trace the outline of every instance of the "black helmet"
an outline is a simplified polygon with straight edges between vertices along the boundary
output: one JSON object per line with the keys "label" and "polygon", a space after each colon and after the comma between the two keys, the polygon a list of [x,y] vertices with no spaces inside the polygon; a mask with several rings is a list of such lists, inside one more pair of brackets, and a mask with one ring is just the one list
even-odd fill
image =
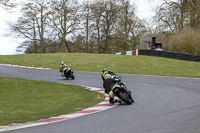
{"label": "black helmet", "polygon": [[103,68],[102,72],[104,73],[104,72],[108,70],[105,68]]}
{"label": "black helmet", "polygon": [[59,64],[64,65],[64,61],[60,61],[62,62]]}

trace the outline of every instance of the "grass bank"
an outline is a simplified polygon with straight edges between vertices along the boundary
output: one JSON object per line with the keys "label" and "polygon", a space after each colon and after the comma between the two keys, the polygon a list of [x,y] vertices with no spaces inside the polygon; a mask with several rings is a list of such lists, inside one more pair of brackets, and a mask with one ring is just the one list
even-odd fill
{"label": "grass bank", "polygon": [[69,65],[73,70],[78,71],[100,72],[104,67],[113,71],[117,73],[122,73],[137,74],[148,75],[171,76],[194,77],[200,78],[200,63],[198,62],[180,61],[182,60],[171,59],[158,57],[142,56],[132,56],[116,55],[96,54],[74,53],[68,54],[70,53],[56,53],[54,54],[34,54],[18,55],[0,56],[0,63],[6,63],[29,66],[47,67],[49,68],[58,69],[60,61],[65,61],[65,63]]}
{"label": "grass bank", "polygon": [[33,121],[38,120],[42,118],[48,118],[54,116],[58,116],[62,114],[66,114],[80,110],[95,105],[103,100],[104,96],[101,96],[101,99],[97,99],[97,93],[95,92],[88,91],[84,88],[79,86],[74,86],[56,83],[40,81],[27,80],[3,77],[0,77],[0,125],[6,125],[12,123],[23,123],[29,121]]}

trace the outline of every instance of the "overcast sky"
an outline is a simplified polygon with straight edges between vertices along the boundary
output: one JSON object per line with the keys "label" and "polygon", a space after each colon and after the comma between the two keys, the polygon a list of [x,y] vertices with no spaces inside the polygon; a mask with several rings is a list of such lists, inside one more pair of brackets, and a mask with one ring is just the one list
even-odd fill
{"label": "overcast sky", "polygon": [[[7,23],[6,25],[6,21],[8,21],[15,22],[20,15],[20,9],[18,8],[16,9],[11,13],[6,12],[4,9],[0,8],[0,43],[0,55],[8,55],[17,54],[16,49],[19,46],[20,40],[17,40],[9,36],[9,35],[8,28],[9,30]],[[152,10],[155,4],[153,4],[148,2],[151,0],[135,0],[136,2],[137,11],[136,12],[137,16],[141,18],[142,19],[147,19],[153,16],[154,14],[154,12]],[[157,3],[161,0],[152,0],[155,2],[153,3]]]}

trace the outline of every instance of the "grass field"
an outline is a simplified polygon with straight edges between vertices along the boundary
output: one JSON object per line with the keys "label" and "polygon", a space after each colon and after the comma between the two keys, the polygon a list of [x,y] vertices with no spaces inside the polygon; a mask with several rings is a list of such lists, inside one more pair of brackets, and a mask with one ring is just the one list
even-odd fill
{"label": "grass field", "polygon": [[28,66],[47,67],[49,68],[58,69],[60,61],[63,61],[70,66],[72,70],[79,71],[100,72],[104,67],[117,73],[124,73],[135,74],[150,75],[171,76],[192,77],[196,77],[200,78],[200,62],[192,62],[173,59],[145,56],[134,56],[116,55],[96,54],[74,53],[68,54],[70,53],[54,53],[52,54],[34,54],[18,55],[0,56],[0,63],[4,63],[22,65]]}
{"label": "grass field", "polygon": [[[83,87],[64,85],[62,84],[28,80],[0,77],[0,125],[3,125],[11,123],[18,123],[37,120],[43,118],[47,118],[76,111],[96,104],[104,99],[97,99],[97,94],[93,92],[88,93]],[[165,58],[145,56],[134,56],[116,55],[94,54],[81,54],[75,53],[71,54],[65,53],[56,53],[54,54],[37,54],[15,55],[0,56],[0,63],[22,65],[27,66],[48,67],[46,68],[59,69],[60,61],[64,61],[72,70],[79,71],[100,72],[104,67],[118,73],[140,74],[145,75],[177,76],[186,77],[196,77],[200,78],[200,62],[191,62]]]}
{"label": "grass field", "polygon": [[95,105],[103,100],[104,96],[101,95],[101,99],[97,99],[97,93],[95,92],[88,91],[84,88],[79,86],[74,86],[56,83],[37,81],[28,80],[11,78],[4,77],[0,77],[0,125],[4,125],[12,123],[21,123],[29,121],[33,121],[38,120],[42,118],[48,118],[54,116],[58,116],[63,114],[67,114],[73,112]]}

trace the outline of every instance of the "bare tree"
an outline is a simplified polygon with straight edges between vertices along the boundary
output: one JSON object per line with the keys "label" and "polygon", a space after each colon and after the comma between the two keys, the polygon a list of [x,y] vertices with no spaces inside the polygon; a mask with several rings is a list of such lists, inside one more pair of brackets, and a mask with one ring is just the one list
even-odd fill
{"label": "bare tree", "polygon": [[158,9],[156,14],[157,14],[155,18],[156,18],[157,23],[159,23],[161,28],[165,30],[167,30],[173,33],[176,33],[182,31],[186,23],[188,14],[187,12],[188,0],[179,0],[176,2],[175,2],[171,0],[163,0],[163,4]]}
{"label": "bare tree", "polygon": [[11,31],[18,37],[24,38],[26,41],[24,42],[30,42],[28,43],[24,43],[22,44],[34,45],[34,52],[37,53],[40,46],[40,48],[42,53],[46,53],[45,38],[45,36],[47,36],[49,32],[48,24],[49,18],[50,13],[49,8],[50,5],[48,0],[32,0],[25,4],[24,5],[22,9],[21,8],[22,15],[17,21],[16,23],[10,23]]}
{"label": "bare tree", "polygon": [[103,48],[102,46],[103,53],[110,53],[114,52],[112,51],[114,47],[114,46],[111,41],[112,41],[112,37],[113,31],[114,30],[117,18],[117,14],[119,10],[119,6],[115,3],[117,1],[115,0],[106,0],[104,6],[104,10],[102,18],[103,23],[102,27],[103,25],[103,31],[105,35],[104,44]]}
{"label": "bare tree", "polygon": [[70,52],[70,48],[67,43],[66,37],[71,34],[75,34],[75,32],[80,28],[77,26],[80,22],[79,21],[80,16],[80,12],[78,12],[79,8],[79,5],[76,0],[56,0],[52,2],[52,12],[53,10],[52,19],[53,24],[52,26],[54,29],[57,35],[61,41],[61,45],[64,45],[68,51],[69,52]]}
{"label": "bare tree", "polygon": [[80,25],[83,26],[82,31],[82,35],[85,36],[85,43],[86,51],[89,52],[93,52],[93,47],[95,43],[96,42],[92,42],[94,36],[93,35],[95,31],[94,32],[95,28],[94,29],[95,25],[95,17],[93,16],[94,14],[94,8],[98,7],[96,5],[95,6],[96,2],[95,0],[95,5],[94,3],[89,1],[90,0],[87,0],[83,1],[83,3],[82,7],[83,7],[81,11],[82,13],[81,22],[84,23]]}
{"label": "bare tree", "polygon": [[190,25],[191,27],[196,29],[200,29],[200,1],[198,0],[188,0],[188,7],[189,17],[190,15],[189,19]]}
{"label": "bare tree", "polygon": [[50,1],[48,0],[32,0],[33,4],[32,2],[33,6],[32,11],[35,12],[36,24],[37,30],[39,35],[40,45],[42,48],[42,52],[45,53],[46,53],[45,42],[44,43],[45,33],[46,33],[50,32],[49,31],[48,27],[47,29],[49,22],[50,17],[49,19],[49,17],[52,12],[50,12]]}
{"label": "bare tree", "polygon": [[117,43],[116,42],[117,47],[116,48],[120,51],[125,51],[129,50],[130,47],[134,41],[130,41],[135,37],[132,36],[136,36],[136,31],[135,31],[139,20],[136,16],[135,13],[135,9],[134,5],[130,4],[130,1],[128,0],[120,0],[120,9],[118,14],[117,23],[115,30],[116,30],[116,35],[115,39]]}
{"label": "bare tree", "polygon": [[90,5],[91,10],[91,14],[92,20],[93,21],[91,25],[93,31],[92,33],[92,37],[95,44],[96,42],[97,48],[97,53],[102,53],[103,51],[102,52],[103,39],[105,35],[105,33],[103,31],[103,20],[102,22],[104,10],[104,3],[105,5],[104,1],[98,0],[100,1],[96,1]]}
{"label": "bare tree", "polygon": [[84,30],[85,28],[86,38],[86,49],[88,53],[89,51],[89,27],[90,23],[89,25],[91,19],[90,18],[91,15],[89,14],[91,13],[90,10],[90,4],[88,0],[86,1],[84,1],[83,5],[83,9],[82,13],[83,11],[82,20],[85,21],[83,26],[85,27]]}
{"label": "bare tree", "polygon": [[17,6],[18,5],[14,2],[10,0],[0,0],[0,7],[4,9],[9,11]]}

